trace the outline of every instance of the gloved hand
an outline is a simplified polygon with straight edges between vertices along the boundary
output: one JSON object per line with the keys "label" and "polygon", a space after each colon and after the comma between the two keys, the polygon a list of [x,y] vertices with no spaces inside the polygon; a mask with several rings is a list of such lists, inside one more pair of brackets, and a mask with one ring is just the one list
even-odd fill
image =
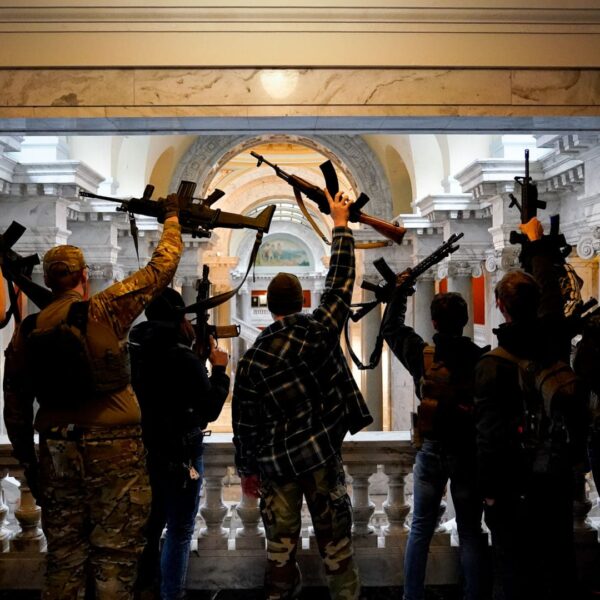
{"label": "gloved hand", "polygon": [[163,204],[164,213],[163,217],[162,222],[171,217],[178,216],[179,214],[179,199],[177,193],[173,193],[168,195],[165,199],[160,199]]}
{"label": "gloved hand", "polygon": [[542,238],[543,234],[543,227],[539,220],[535,216],[526,223],[518,225],[521,232],[525,234],[530,241],[536,241]]}
{"label": "gloved hand", "polygon": [[247,476],[241,476],[241,486],[243,494],[252,498],[260,498],[260,480],[258,475],[251,475]]}

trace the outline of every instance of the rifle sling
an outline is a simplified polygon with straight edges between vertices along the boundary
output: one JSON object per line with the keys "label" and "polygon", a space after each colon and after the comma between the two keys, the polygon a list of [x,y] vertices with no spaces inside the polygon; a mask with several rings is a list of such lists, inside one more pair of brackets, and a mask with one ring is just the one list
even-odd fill
{"label": "rifle sling", "polygon": [[382,328],[389,305],[386,306],[383,317],[381,321],[374,348],[369,358],[368,364],[364,364],[353,351],[349,335],[349,319],[346,320],[344,327],[344,333],[347,349],[353,361],[359,370],[368,370],[377,367],[380,361],[382,352],[384,339],[382,331]]}
{"label": "rifle sling", "polygon": [[244,283],[256,259],[262,241],[263,233],[262,231],[257,231],[256,237],[246,271],[242,280],[235,288],[212,297],[204,301],[195,303],[190,306],[186,307],[185,312],[190,313],[213,308],[222,304],[234,296],[239,290]]}
{"label": "rifle sling", "polygon": [[[295,197],[298,205],[301,211],[315,232],[327,246],[331,246],[331,242],[322,232],[315,221],[312,217],[307,209],[300,192],[297,188],[293,187]],[[385,247],[391,244],[389,241],[383,241],[381,242],[363,242],[355,243],[355,249],[365,249]]]}

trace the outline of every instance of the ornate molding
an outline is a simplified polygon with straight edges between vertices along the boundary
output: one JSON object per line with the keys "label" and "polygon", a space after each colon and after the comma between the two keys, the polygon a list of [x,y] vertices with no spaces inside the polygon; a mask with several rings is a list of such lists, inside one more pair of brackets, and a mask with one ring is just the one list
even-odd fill
{"label": "ornate molding", "polygon": [[131,2],[102,7],[79,5],[47,6],[13,6],[0,9],[0,21],[21,32],[80,31],[83,22],[90,31],[121,32],[126,25],[129,31],[160,31],[213,32],[234,30],[246,32],[307,31],[335,31],[343,28],[358,32],[413,31],[415,27],[431,26],[444,31],[454,31],[458,28],[479,31],[482,26],[494,27],[494,31],[512,32],[517,24],[523,29],[537,32],[541,29],[572,26],[591,27],[600,21],[600,9],[562,8],[542,11],[538,5],[503,7],[487,2],[477,5],[461,6],[459,1],[453,6],[436,7],[390,6],[320,6],[299,2],[295,6],[275,5],[257,6],[247,0],[241,0],[233,7],[211,6],[173,6],[164,0],[133,7]]}

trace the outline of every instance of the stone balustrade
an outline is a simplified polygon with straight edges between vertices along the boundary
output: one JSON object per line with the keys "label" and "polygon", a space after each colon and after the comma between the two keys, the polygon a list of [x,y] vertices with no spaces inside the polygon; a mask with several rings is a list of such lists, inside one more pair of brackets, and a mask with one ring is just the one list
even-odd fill
{"label": "stone balustrade", "polygon": [[[405,491],[414,460],[408,432],[364,432],[346,438],[343,451],[353,505],[354,521],[353,533],[357,559],[364,586],[397,586],[403,583],[402,565],[409,528],[407,522],[410,510]],[[192,589],[228,589],[261,587],[264,573],[265,543],[257,500],[243,495],[233,469],[234,449],[229,432],[206,437],[204,485],[197,532],[193,541],[187,585]],[[11,476],[22,482],[15,498],[7,498],[14,509],[10,511],[4,496],[0,494],[0,589],[39,589],[43,581],[45,541],[40,528],[40,511],[25,483],[22,471],[11,456],[9,443],[0,443],[0,479]],[[445,528],[439,528],[431,547],[427,578],[429,585],[457,583],[459,569],[457,547],[451,543],[451,533]],[[297,553],[306,585],[325,585],[320,560],[307,514],[303,521],[301,550]],[[585,518],[591,507],[585,493],[583,481],[574,513],[580,543],[597,545],[597,533]]]}

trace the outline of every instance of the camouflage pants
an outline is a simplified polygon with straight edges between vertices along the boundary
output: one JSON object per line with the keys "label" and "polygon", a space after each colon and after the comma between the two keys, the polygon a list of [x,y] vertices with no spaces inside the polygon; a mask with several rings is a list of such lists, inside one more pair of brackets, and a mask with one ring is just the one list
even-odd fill
{"label": "camouflage pants", "polygon": [[42,600],[83,600],[87,581],[95,583],[95,598],[102,600],[132,600],[138,559],[144,545],[144,528],[149,514],[151,495],[145,464],[145,451],[141,440],[139,427],[90,428],[75,436],[63,429],[41,437],[40,448],[42,503],[42,525],[48,542],[47,575]]}
{"label": "camouflage pants", "polygon": [[260,508],[267,539],[267,566],[265,580],[265,596],[270,600],[278,600],[298,598],[301,590],[301,575],[295,558],[301,529],[301,512],[304,495],[310,512],[320,554],[322,558],[332,600],[354,600],[359,597],[360,587],[357,568],[354,563],[351,535],[352,518],[350,500],[346,489],[343,467],[340,460],[334,459],[324,467],[291,480],[266,480],[261,482],[261,495]]}

